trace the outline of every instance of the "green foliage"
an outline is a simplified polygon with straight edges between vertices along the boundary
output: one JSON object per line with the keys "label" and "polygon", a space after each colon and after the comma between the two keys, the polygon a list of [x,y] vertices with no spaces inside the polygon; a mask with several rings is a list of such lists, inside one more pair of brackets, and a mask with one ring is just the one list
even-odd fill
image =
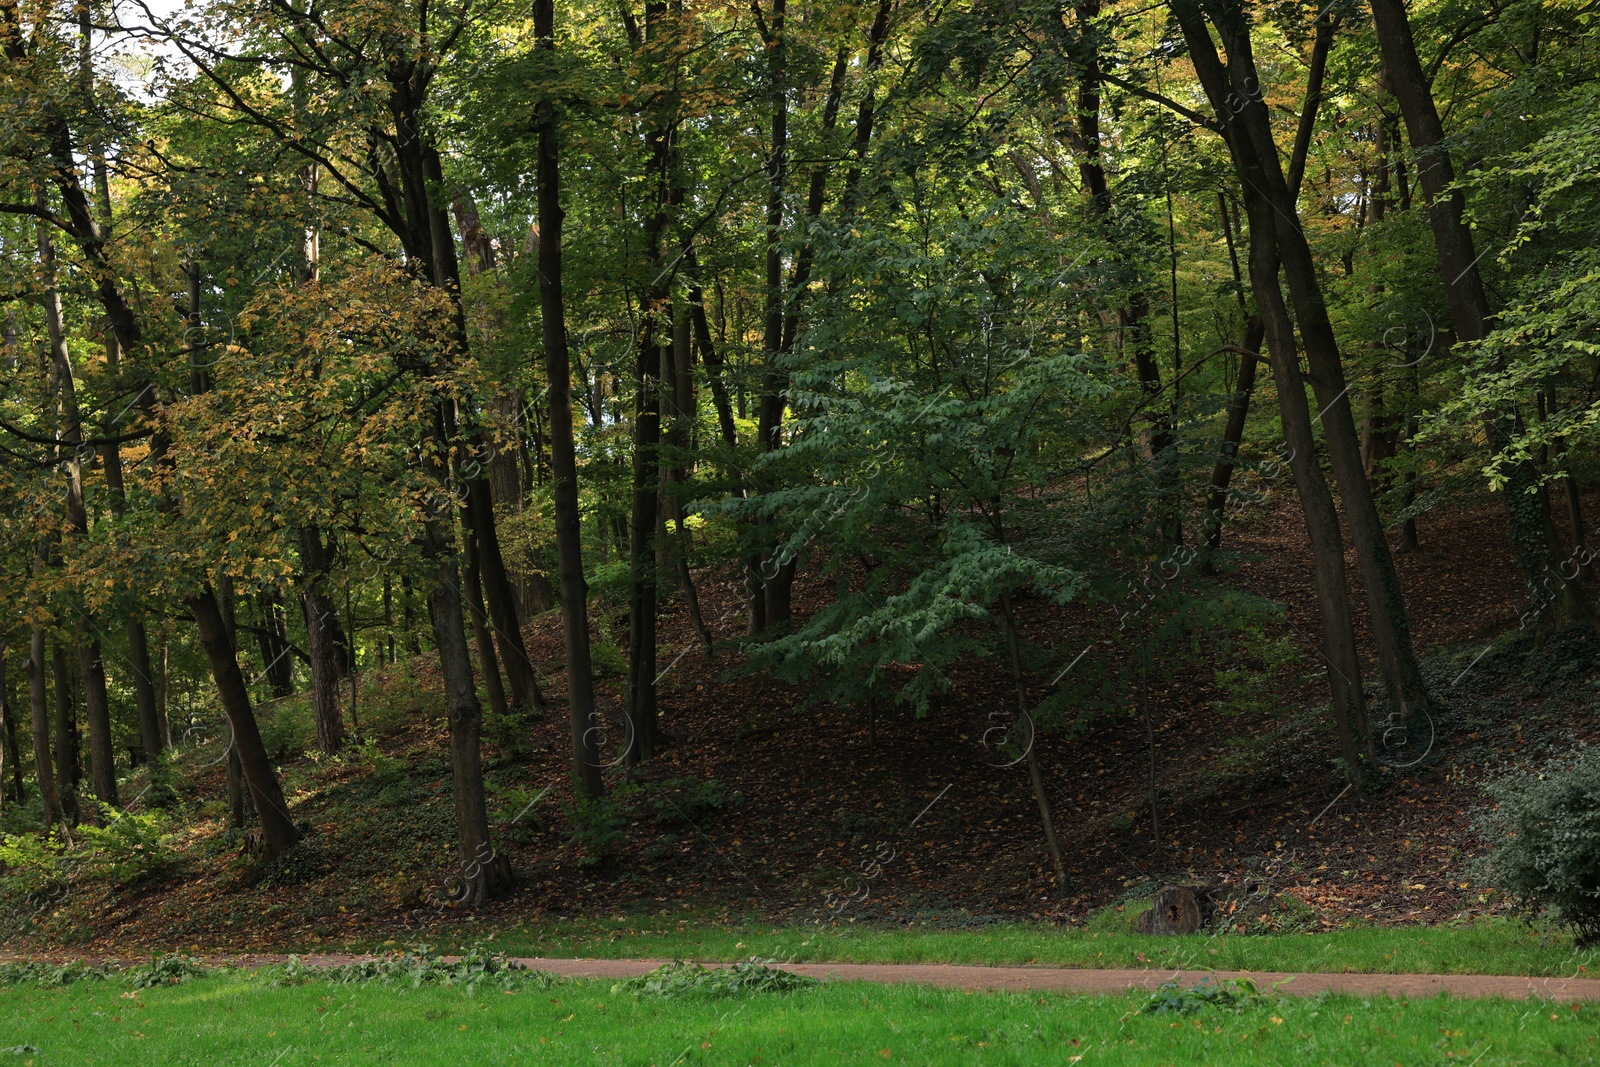
{"label": "green foliage", "polygon": [[742,962],[711,968],[680,960],[662,965],[649,973],[612,985],[612,993],[626,992],[636,997],[647,996],[665,999],[687,996],[720,997],[766,992],[785,993],[819,986],[819,980],[755,962]]}
{"label": "green foliage", "polygon": [[87,851],[84,861],[86,873],[119,888],[135,885],[157,876],[169,869],[178,856],[174,840],[168,828],[169,817],[159,810],[142,814],[121,812],[106,805],[100,805],[103,826],[86,825],[79,826],[80,849]]}
{"label": "green foliage", "polygon": [[145,786],[138,794],[141,805],[147,809],[158,809],[171,814],[180,814],[183,802],[181,792],[185,784],[183,773],[173,749],[166,749],[142,765],[145,776]]}
{"label": "green foliage", "polygon": [[579,799],[565,809],[569,828],[569,843],[576,852],[578,865],[582,867],[601,867],[612,861],[626,841],[626,830],[630,821],[628,812],[635,788],[623,784],[599,799]]}
{"label": "green foliage", "polygon": [[1275,715],[1288,710],[1284,705],[1282,680],[1284,673],[1302,662],[1301,648],[1290,634],[1267,635],[1258,627],[1253,631],[1254,640],[1238,648],[1235,656],[1223,660],[1214,672],[1213,682],[1221,694],[1215,705],[1227,714]]}
{"label": "green foliage", "polygon": [[53,830],[47,835],[29,833],[9,834],[0,837],[0,885],[6,896],[35,901],[64,887],[66,880],[61,857],[63,846]]}
{"label": "green foliage", "polygon": [[727,810],[741,806],[745,799],[739,791],[729,792],[725,784],[715,779],[671,778],[645,786],[641,791],[643,802],[652,811],[655,824],[662,827],[693,826]]}
{"label": "green foliage", "polygon": [[180,984],[192,978],[205,977],[211,970],[188,956],[174,953],[158,957],[153,957],[150,963],[129,969],[124,976],[125,982],[135,989],[147,989]]}
{"label": "green foliage", "polygon": [[1186,989],[1175,979],[1160,985],[1141,1009],[1143,1013],[1153,1015],[1191,1015],[1208,1008],[1236,1013],[1257,1005],[1266,999],[1254,982],[1247,978],[1215,980],[1209,975]]}
{"label": "green foliage", "polygon": [[496,744],[500,752],[510,759],[520,761],[526,760],[531,753],[531,735],[533,726],[542,718],[536,710],[510,706],[504,713],[485,707],[483,717],[483,735]]}
{"label": "green foliage", "polygon": [[1582,945],[1600,941],[1600,752],[1585,749],[1578,756],[1556,762],[1539,771],[1511,774],[1488,784],[1498,807],[1480,818],[1479,827],[1494,848],[1487,858],[1487,873],[1491,882],[1532,913],[1544,912],[1573,931]]}
{"label": "green foliage", "polygon": [[61,987],[84,981],[102,981],[111,977],[113,973],[106,969],[86,964],[79,959],[62,964],[56,964],[25,960],[0,964],[0,986],[22,984],[36,984],[49,987]]}
{"label": "green foliage", "polygon": [[306,692],[275,702],[270,709],[263,708],[257,716],[263,743],[269,755],[275,760],[285,760],[299,756],[312,748],[316,737],[315,717],[310,693]]}
{"label": "green foliage", "polygon": [[470,995],[487,982],[507,991],[527,986],[548,989],[561,982],[556,976],[529,968],[478,942],[466,948],[460,956],[448,960],[437,954],[431,946],[422,945],[386,954],[378,958],[331,966],[308,966],[297,956],[291,955],[286,964],[272,973],[271,980],[280,984],[302,984],[308,982],[323,982],[344,985],[381,984],[385,985],[408,984],[412,989],[428,985],[461,987]]}

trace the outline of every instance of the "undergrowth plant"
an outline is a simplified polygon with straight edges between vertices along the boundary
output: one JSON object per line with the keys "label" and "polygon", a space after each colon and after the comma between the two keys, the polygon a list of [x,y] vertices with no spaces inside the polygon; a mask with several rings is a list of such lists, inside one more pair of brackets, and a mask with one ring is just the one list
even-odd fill
{"label": "undergrowth plant", "polygon": [[436,953],[432,946],[421,945],[349,964],[329,966],[310,966],[292,954],[284,966],[272,972],[271,979],[275,984],[299,984],[316,981],[345,985],[376,983],[390,985],[408,983],[412,989],[427,985],[460,986],[471,996],[482,983],[489,982],[508,992],[526,984],[547,989],[561,981],[557,976],[529,968],[497,952],[490,951],[480,942],[465,948],[461,956],[447,959]]}
{"label": "undergrowth plant", "polygon": [[1495,846],[1486,861],[1488,879],[1531,914],[1545,913],[1574,932],[1580,946],[1600,942],[1600,752],[1586,750],[1571,758],[1554,763],[1540,771],[1511,774],[1490,783],[1487,789],[1498,805],[1479,820],[1479,828]]}
{"label": "undergrowth plant", "polygon": [[758,992],[785,993],[821,985],[816,979],[754,962],[742,962],[714,968],[680,960],[659,967],[645,974],[613,985],[610,992],[665,998],[693,995],[704,996],[724,996]]}

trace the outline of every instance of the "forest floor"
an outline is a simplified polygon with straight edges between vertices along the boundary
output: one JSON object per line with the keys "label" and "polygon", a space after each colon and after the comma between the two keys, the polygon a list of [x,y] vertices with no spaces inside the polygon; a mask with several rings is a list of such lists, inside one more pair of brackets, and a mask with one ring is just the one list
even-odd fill
{"label": "forest floor", "polygon": [[[735,655],[704,656],[682,609],[663,618],[661,707],[669,744],[599,818],[573,808],[561,671],[546,672],[550,716],[528,724],[490,724],[486,764],[497,847],[509,857],[518,884],[511,896],[467,917],[443,902],[455,852],[443,721],[425,660],[365,676],[358,709],[366,742],[331,760],[296,754],[307,723],[302,701],[263,710],[264,733],[282,747],[286,794],[309,836],[286,857],[263,865],[240,853],[238,832],[228,830],[216,741],[182,752],[175,853],[155,876],[122,888],[80,883],[40,904],[8,903],[0,932],[11,951],[273,950],[368,946],[580,922],[672,915],[703,925],[847,923],[980,932],[1019,922],[1081,926],[1175,882],[1233,886],[1264,902],[1235,924],[1238,932],[1284,933],[1478,920],[1507,906],[1472,870],[1483,845],[1472,829],[1486,776],[1532,765],[1600,735],[1593,637],[1563,632],[1537,650],[1516,624],[1524,596],[1506,548],[1498,504],[1434,511],[1422,519],[1423,551],[1397,557],[1438,710],[1406,737],[1389,730],[1384,752],[1394,764],[1363,791],[1346,790],[1316,668],[1317,626],[1306,547],[1291,503],[1281,497],[1230,532],[1243,560],[1223,581],[1283,603],[1281,633],[1299,645],[1302,662],[1280,674],[1264,707],[1222,711],[1208,670],[1173,671],[1151,681],[1151,730],[1129,702],[1074,729],[1044,729],[1035,742],[1067,860],[1069,887],[1054,886],[1025,766],[997,767],[977,739],[1010,704],[1009,684],[996,662],[975,659],[954,671],[954,690],[925,717],[883,707],[870,725],[863,711],[806,702],[804,689],[736,671]],[[1028,636],[1082,670],[1121,661],[1114,606],[1056,608],[1034,599],[1019,605]],[[715,634],[732,637],[740,615],[736,579],[704,573],[699,594]],[[527,633],[537,664],[561,663],[560,621],[545,615]],[[604,675],[598,703],[616,725],[624,681],[615,670]],[[802,614],[829,594],[825,584],[801,582],[795,595]],[[602,615],[595,636],[603,643],[620,623]],[[1160,839],[1151,824],[1151,777]]]}

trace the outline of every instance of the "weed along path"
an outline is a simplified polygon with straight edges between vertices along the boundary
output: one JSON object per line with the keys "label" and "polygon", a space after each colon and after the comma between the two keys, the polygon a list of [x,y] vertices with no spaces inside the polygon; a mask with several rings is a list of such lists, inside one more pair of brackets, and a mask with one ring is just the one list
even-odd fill
{"label": "weed along path", "polygon": [[[1153,990],[1171,980],[1186,988],[1208,979],[1219,982],[1246,978],[1262,991],[1306,996],[1324,993],[1405,997],[1426,997],[1444,993],[1463,998],[1494,997],[1525,999],[1530,997],[1563,1002],[1600,1001],[1600,979],[1516,976],[1261,972],[1139,969],[1081,969],[1054,967],[915,964],[771,963],[774,967],[824,981],[862,981],[889,984],[921,984],[947,988],[1014,992],[1028,990],[1088,994],[1119,994],[1133,990]],[[627,979],[646,973],[665,962],[654,960],[556,959],[535,957],[516,960],[533,969],[574,978]]]}
{"label": "weed along path", "polygon": [[[768,960],[765,965],[825,982],[861,982],[1003,992],[1044,991],[1074,994],[1114,994],[1154,990],[1170,981],[1185,989],[1207,981],[1223,984],[1245,979],[1261,992],[1301,996],[1328,994],[1422,998],[1445,994],[1462,999],[1481,998],[1535,999],[1562,1002],[1600,1002],[1600,980],[1582,977],[1451,974],[1352,973],[1173,969],[1102,969],[1049,966],[1008,966],[944,964],[790,963]],[[553,975],[579,979],[624,980],[646,974],[672,961],[656,959],[509,957],[506,962]],[[249,969],[284,965],[290,958],[287,954],[249,954],[192,956],[197,964]],[[300,965],[314,968],[350,965],[380,958],[356,953],[296,955]],[[48,959],[58,964],[73,958],[100,965],[139,962],[51,954]],[[698,965],[711,969],[734,966],[725,962],[706,962]],[[459,957],[439,956],[440,962],[453,962]],[[23,958],[4,956],[0,961],[13,962]]]}

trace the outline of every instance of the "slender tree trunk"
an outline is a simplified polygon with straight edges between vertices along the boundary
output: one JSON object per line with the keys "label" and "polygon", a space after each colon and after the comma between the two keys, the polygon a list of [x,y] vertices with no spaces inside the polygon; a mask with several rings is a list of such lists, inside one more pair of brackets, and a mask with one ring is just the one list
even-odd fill
{"label": "slender tree trunk", "polygon": [[51,728],[45,668],[46,640],[43,629],[36,625],[31,630],[30,656],[26,662],[26,671],[28,679],[35,772],[43,804],[46,827],[65,823],[64,811],[54,775],[54,763],[50,746]]}
{"label": "slender tree trunk", "polygon": [[330,564],[328,551],[319,528],[313,524],[299,527],[298,537],[302,568],[300,597],[307,633],[316,733],[319,750],[326,754],[334,754],[342,748],[345,734],[339,692],[341,634],[334,604],[327,590]]}
{"label": "slender tree trunk", "polygon": [[[1149,428],[1144,441],[1147,457],[1155,467],[1157,490],[1157,535],[1163,544],[1181,543],[1181,489],[1170,406],[1159,404],[1163,386],[1151,328],[1149,296],[1137,286],[1117,311],[1118,345],[1126,357],[1131,359],[1139,387],[1151,409]],[[1101,12],[1100,0],[1081,0],[1078,10],[1083,39],[1090,43],[1080,59],[1075,107],[1076,128],[1072,133],[1079,158],[1079,172],[1093,215],[1104,224],[1109,224],[1113,202],[1103,158],[1101,123],[1101,67],[1093,24]]]}
{"label": "slender tree trunk", "polygon": [[[1360,759],[1366,716],[1359,657],[1348,602],[1342,537],[1332,497],[1318,463],[1312,418],[1300,369],[1294,329],[1279,286],[1280,262],[1274,215],[1283,206],[1266,197],[1263,169],[1241,124],[1225,121],[1222,132],[1237,171],[1248,220],[1250,239],[1249,269],[1257,313],[1261,316],[1276,383],[1289,461],[1305,517],[1311,548],[1333,710],[1347,775],[1355,782],[1363,776]],[[1190,0],[1175,0],[1171,7],[1183,31],[1195,69],[1216,114],[1232,116],[1238,96],[1216,52],[1198,7]],[[1230,59],[1239,54],[1230,47]]]}
{"label": "slender tree trunk", "polygon": [[498,867],[489,834],[480,745],[482,713],[473,688],[470,658],[462,620],[462,606],[453,552],[448,551],[450,539],[437,518],[432,518],[425,534],[425,553],[437,568],[429,595],[429,606],[445,687],[461,885],[458,895],[462,904],[473,907],[485,903],[500,891]]}
{"label": "slender tree trunk", "polygon": [[245,783],[241,761],[230,731],[225,763],[226,775],[226,794],[229,813],[229,825],[236,829],[244,829],[247,824],[247,807],[246,799],[248,791]]}
{"label": "slender tree trunk", "polygon": [[[1070,889],[1071,883],[1066,872],[1063,853],[1055,830],[1052,809],[1037,756],[1037,729],[1030,727],[1026,757],[1031,788],[1040,813],[1042,833],[1055,876],[1058,894]],[[1010,660],[1010,669],[1018,703],[1019,721],[1031,721],[1022,657],[1020,638],[1009,593],[1003,592],[1000,597]]]}
{"label": "slender tree trunk", "polygon": [[[704,293],[698,281],[692,280],[688,295],[688,306],[697,347],[710,389],[722,441],[731,448],[737,446],[737,429],[726,381],[724,357],[714,341],[704,305]],[[698,265],[692,245],[684,255],[685,268],[691,279],[698,277]]]}
{"label": "slender tree trunk", "polygon": [[267,676],[275,698],[286,697],[295,693],[292,652],[289,642],[286,619],[281,601],[277,592],[271,589],[259,591],[255,598],[257,621],[256,633]]}
{"label": "slender tree trunk", "polygon": [[[1213,468],[1212,487],[1207,506],[1206,551],[1200,563],[1201,574],[1212,574],[1212,555],[1220,549],[1227,493],[1249,411],[1259,362],[1258,353],[1264,338],[1264,325],[1259,315],[1251,315],[1246,303],[1235,241],[1233,223],[1226,196],[1219,192],[1218,199],[1239,307],[1248,324],[1241,343],[1241,362],[1235,390],[1229,402],[1228,417],[1219,456]],[[1308,74],[1307,85],[1290,162],[1288,182],[1292,196],[1298,194],[1321,100],[1327,58],[1337,26],[1337,18],[1319,20]]]}
{"label": "slender tree trunk", "polygon": [[501,677],[487,612],[483,602],[479,557],[474,536],[469,523],[463,522],[463,537],[465,553],[466,606],[474,634],[484,687],[491,711],[502,719],[508,714],[509,708]]}
{"label": "slender tree trunk", "polygon": [[[1478,267],[1474,238],[1464,219],[1465,198],[1455,183],[1453,164],[1428,79],[1421,68],[1404,3],[1399,0],[1372,0],[1371,9],[1383,63],[1402,114],[1417,163],[1440,270],[1459,341],[1472,344],[1486,336],[1492,314]],[[1532,594],[1541,631],[1574,620],[1596,625],[1596,616],[1581,586],[1563,572],[1561,547],[1550,513],[1545,487],[1531,460],[1522,460],[1509,468],[1505,496],[1513,556]],[[1498,456],[1511,444],[1515,433],[1515,414],[1506,410],[1485,412],[1482,417],[1491,453]]]}
{"label": "slender tree trunk", "polygon": [[[3,719],[5,752],[4,764],[9,767],[12,777],[11,800],[20,805],[25,797],[23,774],[16,733],[17,706],[13,698],[7,645],[0,641],[0,719]],[[0,773],[0,787],[3,787],[3,773]]]}
{"label": "slender tree trunk", "polygon": [[[1402,718],[1432,706],[1411,641],[1409,618],[1393,559],[1366,477],[1340,354],[1323,299],[1311,251],[1299,221],[1294,194],[1283,175],[1253,57],[1248,24],[1233,0],[1216,0],[1216,25],[1229,57],[1223,66],[1194,0],[1174,0],[1173,9],[1183,27],[1191,55],[1214,110],[1223,123],[1226,140],[1242,182],[1253,183],[1248,194],[1266,200],[1280,264],[1293,304],[1310,371],[1308,378],[1316,394],[1330,462],[1340,492],[1366,589],[1372,631],[1391,700]],[[1267,335],[1270,348],[1274,323],[1267,319]],[[1251,212],[1252,229],[1259,221]]]}
{"label": "slender tree trunk", "polygon": [[[566,655],[567,694],[571,731],[574,777],[584,795],[592,800],[605,794],[594,743],[594,703],[586,592],[582,556],[581,525],[571,391],[571,372],[564,316],[562,245],[564,214],[560,199],[559,119],[553,101],[538,104],[538,214],[541,236],[538,260],[543,344],[548,393],[552,481],[559,583]],[[554,0],[533,0],[536,47],[554,51]]]}
{"label": "slender tree trunk", "polygon": [[1207,574],[1213,571],[1212,557],[1220,550],[1229,489],[1233,472],[1236,466],[1256,382],[1260,348],[1264,339],[1264,324],[1260,315],[1252,315],[1240,344],[1241,358],[1238,377],[1228,403],[1228,416],[1217,458],[1213,466],[1205,527],[1206,550],[1200,565],[1201,572]]}
{"label": "slender tree trunk", "polygon": [[523,638],[516,591],[509,581],[500,552],[490,485],[487,478],[477,477],[467,481],[467,504],[463,508],[463,521],[472,530],[478,563],[478,573],[488,613],[488,620],[509,685],[510,702],[519,708],[543,714],[546,706]]}
{"label": "slender tree trunk", "polygon": [[[786,0],[771,0],[770,12],[764,27],[766,92],[770,108],[770,137],[767,164],[767,195],[764,236],[765,256],[761,391],[757,404],[758,444],[761,451],[771,451],[781,444],[781,426],[786,400],[787,373],[780,364],[784,318],[782,241],[788,169],[787,135],[788,125],[788,75],[786,59]],[[748,630],[754,635],[773,623],[768,585],[783,578],[769,570],[764,550],[760,548],[746,563],[746,581],[749,595]]]}
{"label": "slender tree trunk", "polygon": [[69,678],[69,670],[64,650],[59,643],[51,643],[51,663],[55,694],[54,711],[56,785],[64,816],[68,823],[76,825],[82,820],[77,789],[81,779],[80,736],[78,726],[75,696]]}
{"label": "slender tree trunk", "polygon": [[[37,239],[41,271],[45,280],[44,307],[50,355],[50,376],[57,407],[57,460],[67,480],[67,511],[75,541],[87,538],[88,524],[83,492],[81,462],[82,431],[74,373],[66,343],[62,307],[55,281],[55,256],[53,243],[45,223],[39,224]],[[78,625],[76,646],[85,697],[85,716],[90,742],[91,775],[96,799],[114,806],[119,804],[105,674],[93,618],[84,620],[87,625]],[[40,206],[47,206],[41,186],[38,196]]]}
{"label": "slender tree trunk", "polygon": [[230,728],[233,746],[261,828],[263,849],[268,856],[276,856],[291,847],[300,837],[288,810],[277,776],[261,737],[233,643],[229,637],[223,614],[212,589],[205,588],[185,597],[183,602],[195,619],[200,640]]}
{"label": "slender tree trunk", "polygon": [[[653,758],[657,747],[658,711],[656,679],[658,588],[654,546],[660,505],[660,463],[663,348],[670,344],[670,296],[663,244],[671,195],[671,164],[676,123],[672,102],[663,100],[651,117],[652,127],[647,133],[651,206],[644,220],[645,261],[653,277],[645,295],[646,315],[640,336],[635,377],[634,439],[629,544],[630,575],[628,712],[634,735],[626,757],[630,766]],[[652,42],[660,41],[667,12],[665,3],[646,3],[646,39]]]}
{"label": "slender tree trunk", "polygon": [[[146,629],[139,605],[135,603],[128,607],[124,620],[124,631],[128,647],[129,678],[135,695],[141,739],[147,759],[154,760],[165,747],[166,739],[159,713]],[[101,453],[110,511],[114,520],[120,523],[126,511],[126,497],[120,445],[112,441],[102,446]],[[108,328],[103,339],[108,373],[113,381],[120,384],[120,352],[116,335]],[[121,429],[116,421],[107,420],[106,437],[114,436]]]}

